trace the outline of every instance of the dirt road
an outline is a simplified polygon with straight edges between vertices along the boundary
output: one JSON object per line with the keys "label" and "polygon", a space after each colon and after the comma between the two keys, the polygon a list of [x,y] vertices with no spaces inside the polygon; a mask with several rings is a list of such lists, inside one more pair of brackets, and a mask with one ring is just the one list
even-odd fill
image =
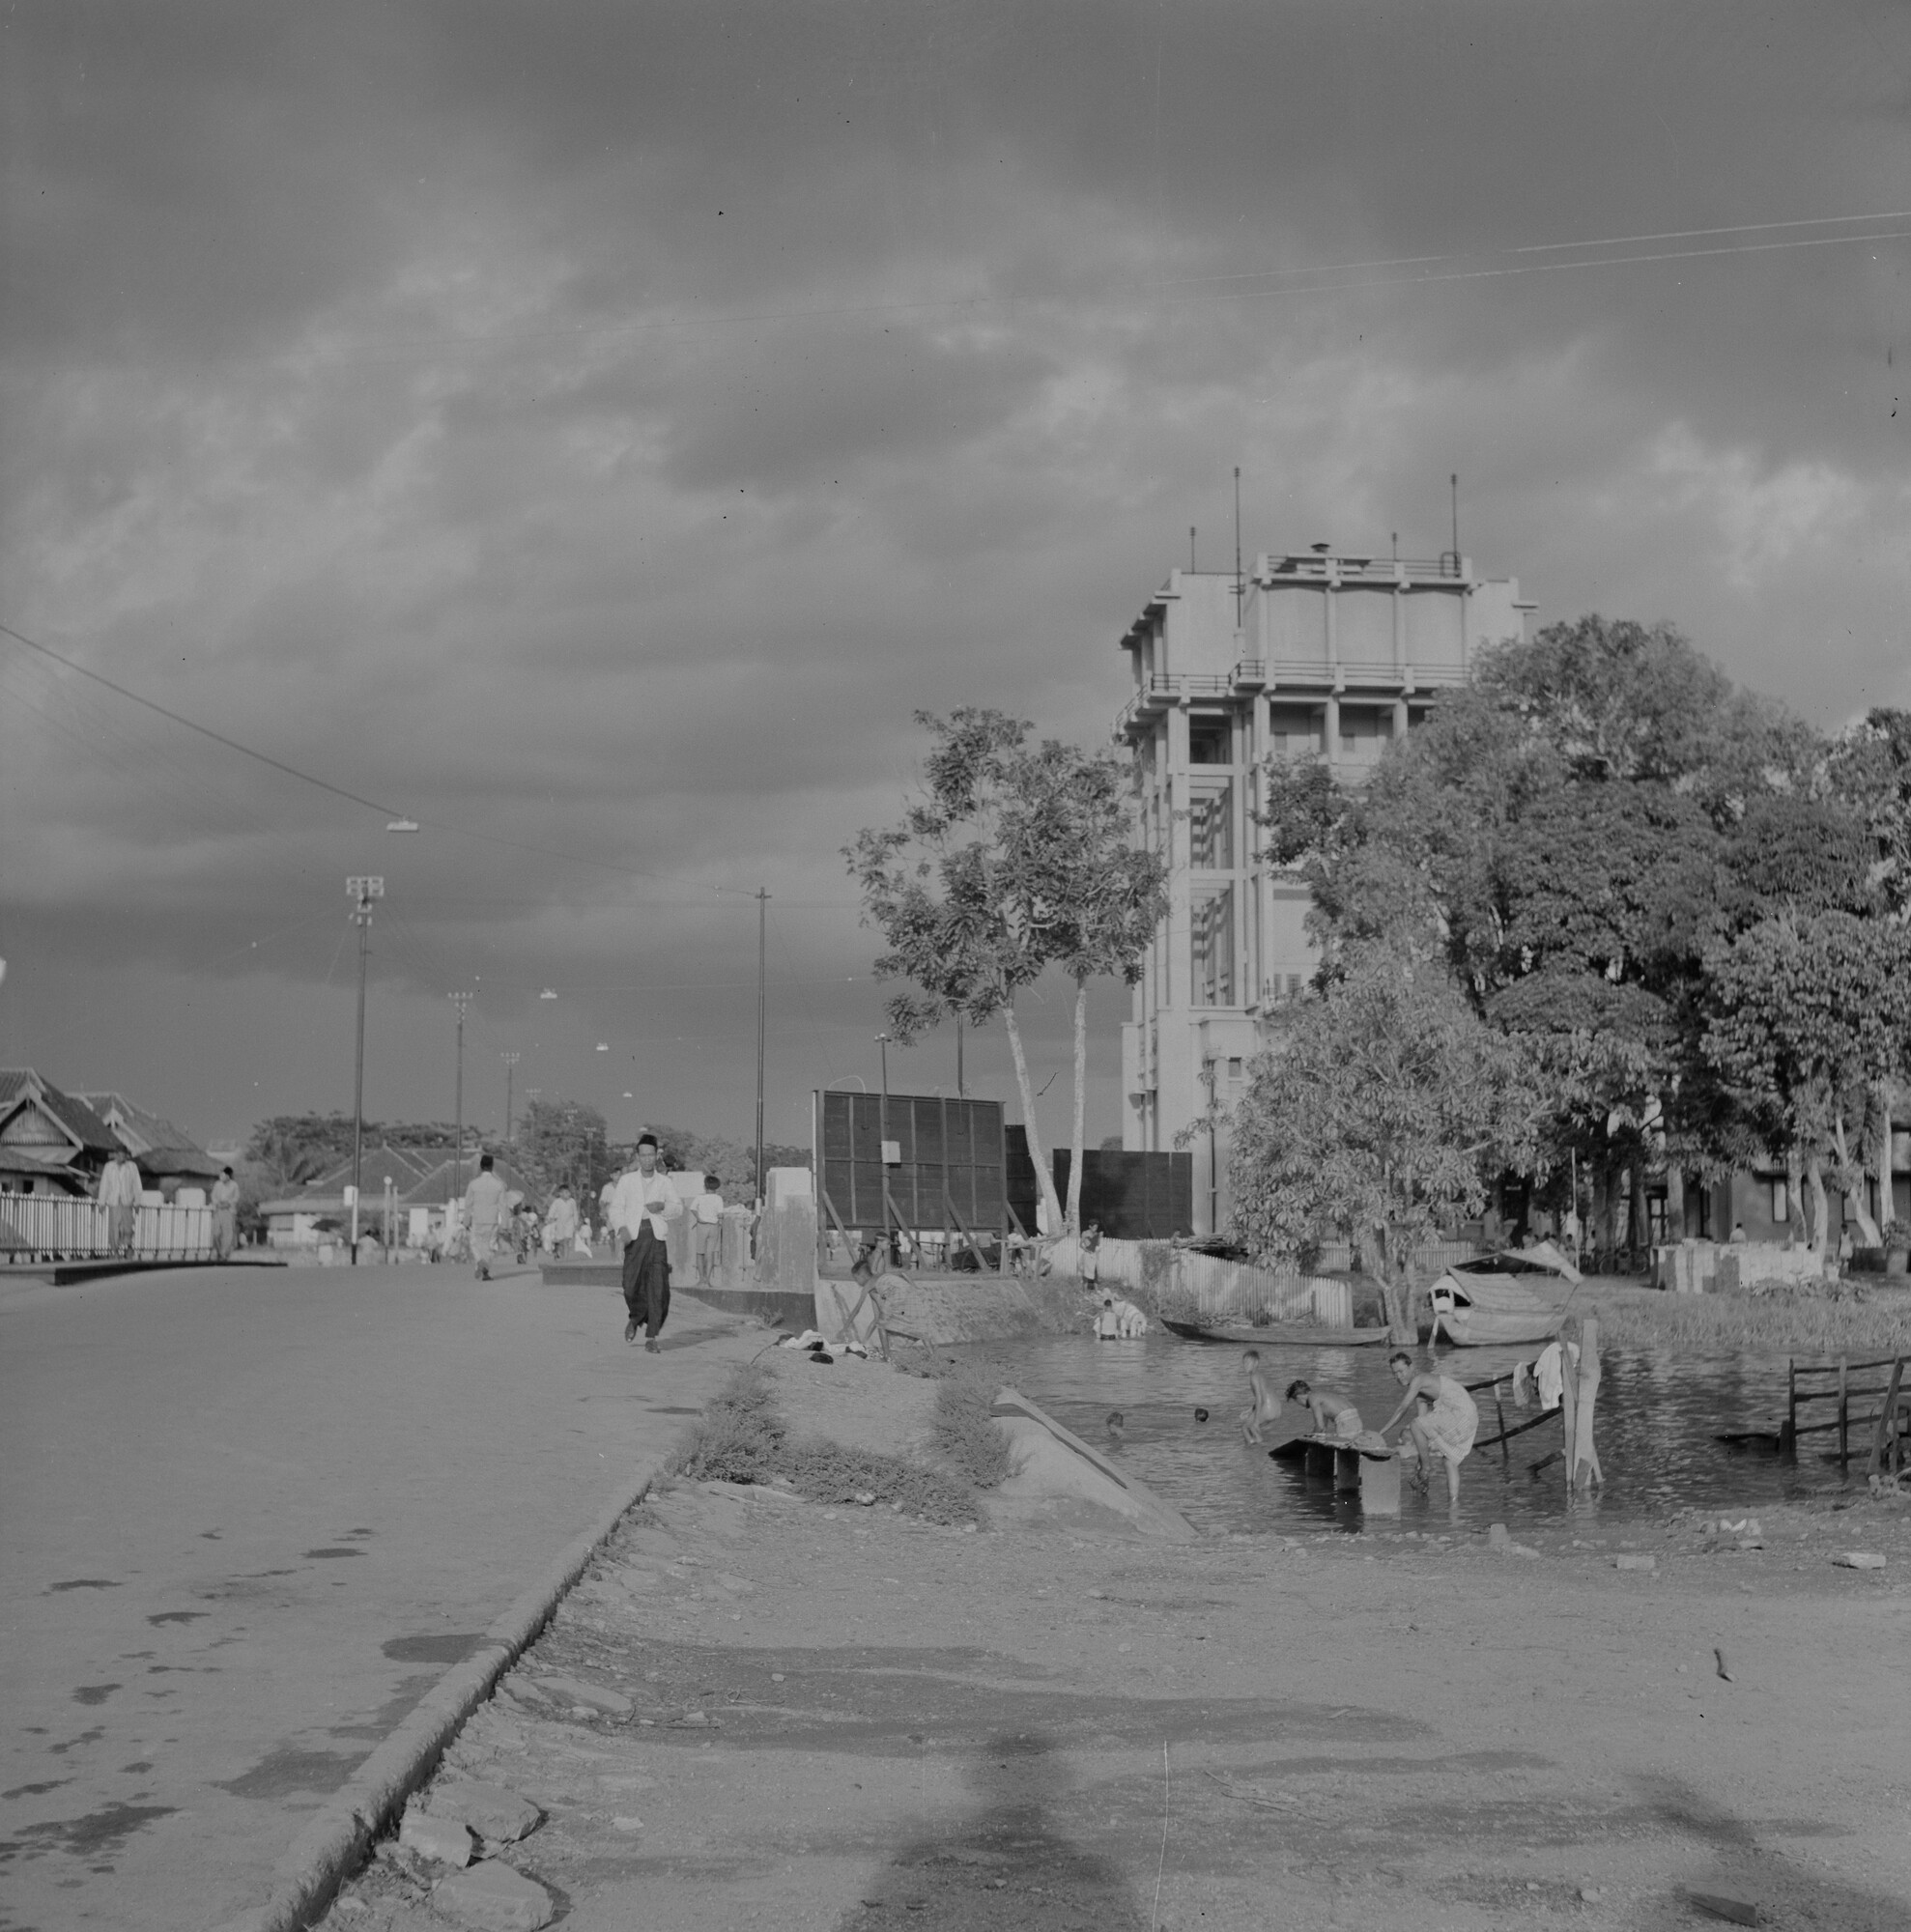
{"label": "dirt road", "polygon": [[[1911,1855],[1904,1827],[1906,1510],[1870,1503],[1764,1516],[1756,1551],[1687,1520],[1601,1545],[1558,1537],[1526,1555],[1461,1536],[1218,1539],[1171,1550],[1115,1534],[937,1530],[876,1509],[838,1509],[687,1485],[638,1510],[497,1702],[470,1726],[445,1772],[507,1783],[546,1808],[548,1821],[510,1857],[549,1887],[574,1932],[833,1927],[1499,1927],[1556,1918],[1629,1928],[1701,1924],[1688,1891],[1740,1894],[1776,1926],[1911,1928]],[[333,1908],[332,1925],[424,1932],[430,1868],[386,1857]],[[535,1679],[562,1674],[618,1690],[633,1701],[629,1718],[589,1719],[537,1691]],[[1889,1553],[1884,1572],[1837,1570],[1831,1553],[1857,1545]],[[1614,1568],[1618,1555],[1654,1557],[1652,1571]]]}

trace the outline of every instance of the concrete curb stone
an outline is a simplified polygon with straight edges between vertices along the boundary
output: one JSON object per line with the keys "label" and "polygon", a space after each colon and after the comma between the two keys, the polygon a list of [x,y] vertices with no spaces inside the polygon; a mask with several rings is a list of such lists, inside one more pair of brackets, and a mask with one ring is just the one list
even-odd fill
{"label": "concrete curb stone", "polygon": [[215,1932],[301,1932],[328,1902],[341,1880],[362,1861],[373,1839],[429,1776],[446,1745],[542,1631],[556,1607],[624,1517],[651,1490],[662,1471],[662,1458],[646,1466],[591,1526],[569,1544],[534,1585],[487,1630],[482,1645],[473,1655],[447,1671],[391,1735],[377,1747],[348,1784],[305,1826],[275,1868],[267,1904],[229,1921]]}

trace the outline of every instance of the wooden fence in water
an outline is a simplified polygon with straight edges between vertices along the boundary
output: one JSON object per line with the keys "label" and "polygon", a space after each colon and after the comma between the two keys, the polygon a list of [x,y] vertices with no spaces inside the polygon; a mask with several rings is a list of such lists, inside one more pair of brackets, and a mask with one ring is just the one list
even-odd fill
{"label": "wooden fence in water", "polygon": [[[1841,1470],[1850,1465],[1854,1431],[1870,1430],[1868,1473],[1897,1472],[1906,1465],[1906,1440],[1911,1425],[1911,1356],[1898,1355],[1853,1363],[1843,1355],[1833,1363],[1788,1364],[1787,1412],[1780,1447],[1794,1456],[1800,1436],[1831,1434],[1837,1436],[1836,1458]],[[1852,1378],[1881,1371],[1882,1380],[1861,1384]],[[1876,1397],[1875,1407],[1864,1407]],[[1828,1405],[1833,1412],[1821,1415]]]}

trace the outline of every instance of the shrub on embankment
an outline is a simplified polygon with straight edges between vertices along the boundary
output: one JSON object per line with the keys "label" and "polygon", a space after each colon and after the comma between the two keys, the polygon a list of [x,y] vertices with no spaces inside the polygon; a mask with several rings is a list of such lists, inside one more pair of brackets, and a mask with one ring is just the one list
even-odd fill
{"label": "shrub on embankment", "polygon": [[[783,1486],[812,1501],[830,1504],[885,1503],[934,1523],[960,1524],[981,1520],[985,1513],[965,1463],[953,1458],[957,1475],[899,1457],[848,1447],[820,1438],[793,1439],[776,1402],[772,1378],[759,1365],[741,1367],[689,1430],[666,1467],[669,1474],[697,1479]],[[962,1438],[970,1425],[965,1419],[951,1425],[951,1441]],[[939,1451],[945,1439],[942,1406],[938,1400],[936,1438]]]}
{"label": "shrub on embankment", "polygon": [[1602,1347],[1629,1350],[1675,1349],[1697,1354],[1750,1352],[1811,1356],[1865,1353],[1882,1355],[1911,1352],[1911,1294],[1874,1291],[1832,1294],[1819,1291],[1777,1290],[1761,1295],[1677,1294],[1663,1293],[1606,1294],[1590,1279],[1575,1295],[1573,1313],[1597,1315]]}

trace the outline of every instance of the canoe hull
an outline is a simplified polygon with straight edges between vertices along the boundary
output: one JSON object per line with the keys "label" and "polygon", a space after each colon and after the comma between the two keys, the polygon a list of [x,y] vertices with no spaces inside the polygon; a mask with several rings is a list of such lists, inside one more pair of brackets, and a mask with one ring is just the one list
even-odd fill
{"label": "canoe hull", "polygon": [[1561,1317],[1551,1311],[1533,1313],[1458,1308],[1439,1314],[1433,1328],[1434,1340],[1443,1335],[1457,1347],[1521,1346],[1551,1341],[1557,1333]]}
{"label": "canoe hull", "polygon": [[1190,1342],[1244,1348],[1374,1346],[1387,1341],[1385,1328],[1362,1329],[1342,1329],[1293,1323],[1259,1326],[1211,1326],[1164,1319],[1161,1325],[1179,1338]]}

